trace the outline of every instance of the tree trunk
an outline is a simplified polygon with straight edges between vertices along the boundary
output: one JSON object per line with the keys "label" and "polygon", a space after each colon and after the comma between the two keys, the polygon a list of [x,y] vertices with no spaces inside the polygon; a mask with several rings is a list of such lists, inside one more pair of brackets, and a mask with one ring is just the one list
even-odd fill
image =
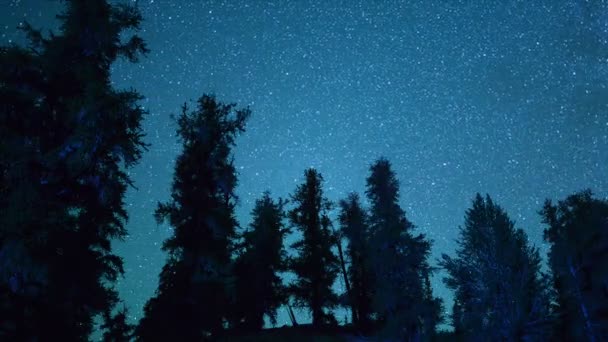
{"label": "tree trunk", "polygon": [[355,307],[355,301],[351,289],[345,264],[342,247],[341,241],[342,241],[341,235],[337,235],[332,225],[332,230],[336,238],[336,242],[338,249],[340,262],[343,276],[347,294],[350,300],[351,312],[353,325],[357,326],[359,321],[356,308]]}
{"label": "tree trunk", "polygon": [[577,272],[574,267],[572,262],[572,258],[568,256],[568,264],[570,273],[573,278],[574,283],[576,287],[576,291],[577,299],[579,302],[580,308],[583,315],[584,320],[585,324],[585,331],[590,342],[594,342],[595,338],[591,321],[589,315],[588,310],[585,304],[580,288],[579,284],[579,280],[577,276]]}
{"label": "tree trunk", "polygon": [[287,304],[288,309],[288,313],[292,324],[292,326],[297,327],[298,325],[298,324],[295,317],[294,313],[290,304]]}

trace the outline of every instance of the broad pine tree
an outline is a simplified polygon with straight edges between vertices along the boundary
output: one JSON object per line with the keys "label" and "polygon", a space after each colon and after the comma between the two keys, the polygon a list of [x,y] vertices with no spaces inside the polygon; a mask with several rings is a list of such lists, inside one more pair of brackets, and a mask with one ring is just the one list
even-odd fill
{"label": "broad pine tree", "polygon": [[183,144],[183,150],[176,163],[170,202],[158,204],[155,216],[159,223],[166,221],[173,229],[173,235],[164,242],[162,249],[168,253],[168,259],[160,274],[159,285],[155,296],[145,305],[144,316],[136,330],[136,338],[143,341],[176,340],[197,341],[213,337],[220,333],[229,317],[231,278],[231,258],[237,222],[235,218],[234,210],[237,198],[233,192],[237,184],[237,174],[233,164],[232,151],[238,134],[244,132],[245,123],[250,115],[249,109],[235,109],[235,105],[219,103],[214,97],[204,95],[199,99],[197,108],[191,112],[185,104],[177,120],[179,137]]}
{"label": "broad pine tree", "polygon": [[386,337],[410,340],[429,337],[423,336],[425,331],[424,326],[425,313],[429,304],[425,299],[423,279],[431,270],[427,260],[431,245],[422,234],[414,236],[413,231],[415,227],[406,217],[399,204],[399,183],[388,159],[380,158],[370,168],[371,173],[367,180],[366,194],[371,205],[369,218],[370,240],[370,267],[374,272],[372,307],[382,325],[381,334]]}
{"label": "broad pine tree", "polygon": [[460,228],[460,235],[456,252],[456,257],[442,256],[441,266],[447,271],[448,277],[444,279],[447,287],[455,291],[455,303],[453,317],[455,330],[463,339],[476,341],[518,341],[522,340],[541,341],[548,339],[549,298],[545,278],[541,272],[541,259],[536,248],[529,246],[526,234],[520,229],[516,229],[505,211],[491,200],[487,195],[485,199],[478,193],[466,214],[464,226]]}
{"label": "broad pine tree", "polygon": [[270,196],[270,192],[265,192],[262,197],[256,201],[252,214],[252,221],[248,229],[242,235],[243,240],[240,253],[235,262],[234,273],[236,280],[236,296],[233,321],[235,328],[242,330],[261,330],[264,325],[264,316],[267,316],[272,324],[276,324],[277,311],[280,306],[287,302],[287,292],[278,273],[286,271],[287,267],[286,263],[287,257],[283,244],[284,236],[289,232],[284,223],[285,216],[284,207],[286,202],[281,199],[275,202]]}
{"label": "broad pine tree", "polygon": [[92,331],[94,317],[111,311],[117,302],[117,294],[112,285],[123,272],[121,258],[112,253],[111,240],[126,236],[124,226],[127,216],[123,201],[125,191],[130,183],[126,170],[137,162],[145,148],[142,138],[141,120],[145,112],[137,103],[142,97],[136,92],[113,89],[110,79],[110,66],[117,58],[124,57],[132,61],[147,50],[142,38],[128,33],[138,29],[141,17],[137,9],[128,5],[112,5],[100,0],[78,1],[65,1],[65,11],[60,17],[60,32],[47,37],[27,24],[22,27],[30,42],[27,49],[16,46],[0,48],[0,224],[0,340],[43,340],[74,341],[87,340]]}
{"label": "broad pine tree", "polygon": [[322,223],[327,222],[327,214],[332,204],[323,196],[322,184],[323,179],[320,173],[311,168],[305,171],[305,182],[297,187],[291,198],[291,202],[295,207],[289,211],[288,216],[291,226],[301,232],[303,238],[290,246],[299,254],[291,260],[291,269],[297,277],[295,281],[290,287],[290,291],[299,305],[307,306],[312,314],[312,324],[317,327],[326,324],[335,323],[335,317],[324,309],[336,307],[338,299],[332,288],[334,282],[339,271],[338,260],[331,250],[335,238],[327,225]]}
{"label": "broad pine tree", "polygon": [[373,274],[369,268],[369,234],[367,213],[361,205],[359,197],[357,193],[351,193],[347,198],[339,202],[340,212],[338,217],[342,234],[346,238],[348,245],[346,253],[349,261],[348,276],[350,283],[350,288],[349,301],[351,308],[353,323],[358,330],[367,332],[370,328],[372,311],[371,306],[371,287]]}
{"label": "broad pine tree", "polygon": [[608,341],[608,201],[595,198],[590,190],[571,195],[554,205],[548,199],[541,212],[544,222],[548,227],[545,231],[545,240],[550,243],[549,264],[552,271],[554,287],[557,293],[557,310],[556,338],[580,341]]}

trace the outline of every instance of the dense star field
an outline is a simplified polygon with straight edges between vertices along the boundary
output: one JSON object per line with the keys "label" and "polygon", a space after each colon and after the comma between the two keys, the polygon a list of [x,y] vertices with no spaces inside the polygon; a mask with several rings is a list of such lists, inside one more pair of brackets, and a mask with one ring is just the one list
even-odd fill
{"label": "dense star field", "polygon": [[[601,200],[608,197],[608,3],[604,1],[556,0],[525,2],[501,1],[181,1],[136,0],[143,17],[141,34],[151,52],[137,64],[122,62],[113,65],[112,76],[115,88],[136,88],[144,97],[141,103],[149,113],[142,122],[150,148],[130,174],[137,188],[127,191],[128,238],[113,245],[125,262],[125,277],[118,281],[119,292],[129,308],[133,323],[141,318],[143,306],[158,287],[158,276],[166,257],[159,247],[172,231],[168,225],[158,225],[152,216],[158,202],[168,201],[176,157],[181,151],[170,114],[177,114],[182,103],[198,99],[204,93],[214,94],[221,100],[249,107],[253,113],[235,147],[235,165],[239,174],[237,218],[243,227],[249,224],[254,201],[267,189],[275,197],[287,198],[302,181],[305,168],[314,167],[325,177],[325,195],[336,202],[352,191],[363,193],[371,162],[382,156],[390,160],[401,185],[401,205],[410,221],[433,241],[431,262],[434,266],[442,253],[452,254],[464,214],[477,192],[487,193],[508,212],[546,259],[548,248],[542,237],[544,226],[538,213],[545,199],[561,199],[574,192],[590,187]],[[2,45],[25,42],[23,33],[16,29],[24,19],[36,27],[56,29],[55,15],[63,9],[62,2],[42,0],[1,0],[0,37]],[[444,286],[442,270],[432,277],[434,294],[445,299],[446,312],[451,309],[453,293]],[[289,324],[287,311],[280,308],[278,325]],[[311,320],[305,311],[298,313],[300,322]],[[342,288],[341,277],[335,285]]]}

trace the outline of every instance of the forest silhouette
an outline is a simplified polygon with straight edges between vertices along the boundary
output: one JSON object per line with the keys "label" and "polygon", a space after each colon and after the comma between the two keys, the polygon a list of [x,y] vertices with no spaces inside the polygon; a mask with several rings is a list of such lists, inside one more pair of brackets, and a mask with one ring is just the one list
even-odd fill
{"label": "forest silhouette", "polygon": [[[133,184],[128,172],[147,151],[142,123],[147,113],[138,103],[143,97],[135,90],[116,90],[110,80],[110,66],[120,57],[134,63],[150,52],[137,32],[142,19],[138,7],[99,0],[69,0],[60,19],[59,33],[47,35],[27,24],[21,27],[29,42],[26,47],[11,45],[0,48],[0,341],[89,341],[99,321],[104,341],[308,340],[457,341],[608,341],[608,202],[584,190],[538,208],[545,225],[544,239],[550,246],[547,271],[542,268],[543,256],[501,206],[488,195],[473,194],[470,208],[466,211],[454,255],[443,255],[436,268],[430,258],[432,240],[418,232],[401,207],[399,181],[390,161],[382,157],[370,162],[364,201],[354,192],[335,204],[325,196],[322,172],[307,168],[289,198],[273,198],[271,188],[255,201],[249,226],[242,228],[236,218],[238,174],[233,159],[237,136],[244,134],[252,111],[204,94],[192,105],[184,104],[175,120],[182,149],[176,161],[170,199],[158,205],[153,217],[172,228],[172,234],[161,246],[167,255],[156,292],[145,305],[143,318],[133,325],[114,285],[124,272],[122,259],[112,251],[111,241],[126,237],[125,191]],[[445,285],[454,292],[455,302],[448,315],[441,299],[433,294],[430,278],[440,268],[446,271]],[[293,326],[271,329],[264,322],[276,325],[278,309],[287,307]],[[309,310],[313,323],[299,324],[292,308]],[[342,323],[335,315],[335,308],[346,308],[351,319]],[[285,236],[295,232],[301,238],[286,247]],[[334,283],[341,278],[346,291],[337,294]],[[437,331],[440,323],[449,323],[454,330]],[[286,271],[294,275],[292,282],[283,281]],[[331,210],[338,210],[337,220],[330,219]]]}

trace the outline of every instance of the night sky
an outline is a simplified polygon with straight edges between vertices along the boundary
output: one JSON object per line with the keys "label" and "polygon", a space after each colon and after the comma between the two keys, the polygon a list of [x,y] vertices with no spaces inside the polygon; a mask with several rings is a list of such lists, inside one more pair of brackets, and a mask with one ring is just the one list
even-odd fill
{"label": "night sky", "polygon": [[[324,175],[327,197],[337,201],[353,190],[363,194],[369,165],[381,155],[390,159],[401,182],[401,203],[411,221],[434,242],[432,263],[443,253],[452,254],[465,211],[476,192],[489,193],[528,234],[530,241],[546,253],[538,211],[545,198],[560,199],[571,193],[589,187],[600,197],[608,196],[608,1],[370,1],[180,1],[142,0],[138,2],[144,18],[142,34],[152,52],[138,64],[116,63],[113,76],[116,88],[133,87],[146,97],[142,103],[149,112],[144,124],[151,149],[130,173],[138,188],[127,193],[129,237],[114,247],[125,260],[126,276],[117,284],[134,320],[139,320],[144,304],[153,293],[165,258],[159,247],[171,232],[169,226],[157,225],[152,215],[158,201],[168,200],[175,159],[180,150],[170,114],[177,113],[181,104],[211,92],[221,100],[251,107],[253,114],[245,133],[237,142],[234,161],[240,174],[238,219],[246,227],[253,202],[268,188],[274,196],[287,197],[302,180],[304,168],[315,167]],[[1,43],[23,43],[23,35],[15,29],[24,18],[37,27],[56,28],[54,16],[62,7],[60,2],[47,0],[0,0]],[[433,280],[435,292],[446,300],[446,309],[450,311],[452,294],[442,285],[440,272]],[[279,326],[289,321],[283,309],[279,317]]]}

